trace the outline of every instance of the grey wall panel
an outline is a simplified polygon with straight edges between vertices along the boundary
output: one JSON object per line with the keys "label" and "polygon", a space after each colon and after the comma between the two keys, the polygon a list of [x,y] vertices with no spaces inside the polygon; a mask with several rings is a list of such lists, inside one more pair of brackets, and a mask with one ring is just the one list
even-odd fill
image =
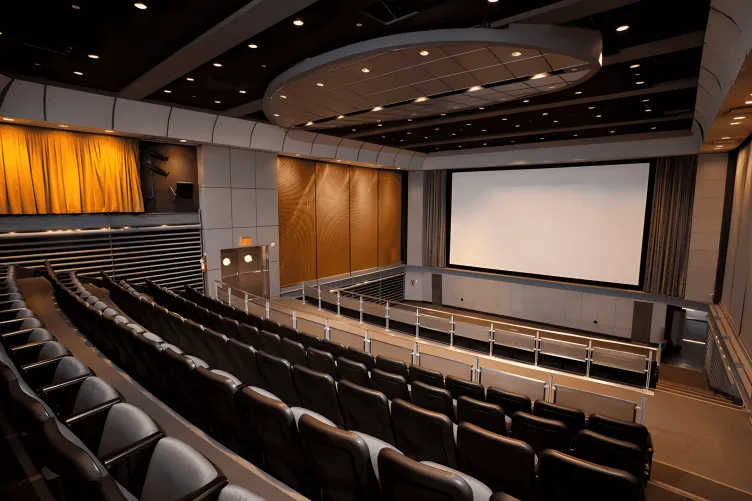
{"label": "grey wall panel", "polygon": [[139,134],[167,137],[168,120],[171,112],[171,107],[123,99],[117,99],[115,103],[114,120],[113,129],[117,131]]}
{"label": "grey wall panel", "polygon": [[45,120],[44,109],[44,85],[35,83],[18,80],[14,80],[10,85],[0,108],[0,115],[11,117],[22,118],[41,121]]}
{"label": "grey wall panel", "polygon": [[103,129],[113,129],[113,115],[114,97],[48,86],[45,98],[47,121],[63,124],[75,124],[87,127]]}
{"label": "grey wall panel", "polygon": [[214,126],[212,142],[217,144],[249,148],[250,145],[252,133],[256,125],[256,122],[228,117],[219,116]]}

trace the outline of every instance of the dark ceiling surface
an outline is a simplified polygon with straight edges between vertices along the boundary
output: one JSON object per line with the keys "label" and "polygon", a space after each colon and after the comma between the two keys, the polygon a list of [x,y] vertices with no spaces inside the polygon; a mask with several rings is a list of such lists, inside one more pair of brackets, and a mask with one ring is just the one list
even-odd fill
{"label": "dark ceiling surface", "polygon": [[[476,111],[410,120],[403,120],[356,128],[332,128],[326,133],[424,152],[582,138],[691,128],[702,52],[701,44],[672,43],[672,39],[705,31],[711,0],[600,0],[603,5],[622,5],[605,11],[593,0],[579,0],[589,15],[574,20],[563,7],[557,24],[601,30],[604,43],[604,67],[593,78],[574,88],[522,100],[511,101]],[[142,0],[148,9],[137,9],[129,0],[72,0],[73,3],[31,0],[3,4],[0,15],[0,73],[117,93],[152,68],[247,4],[250,0],[224,0],[212,2],[197,0]],[[346,45],[391,34],[434,29],[484,27],[505,28],[503,20],[548,9],[550,18],[557,19],[557,4],[572,4],[558,0],[502,0],[492,3],[487,0],[320,0],[199,66],[149,95],[146,100],[220,112],[261,99],[269,83],[279,74],[303,60]],[[262,111],[245,114],[245,118],[267,121]],[[616,27],[628,24],[629,30],[617,32]],[[305,22],[301,27],[293,25],[295,18]]]}

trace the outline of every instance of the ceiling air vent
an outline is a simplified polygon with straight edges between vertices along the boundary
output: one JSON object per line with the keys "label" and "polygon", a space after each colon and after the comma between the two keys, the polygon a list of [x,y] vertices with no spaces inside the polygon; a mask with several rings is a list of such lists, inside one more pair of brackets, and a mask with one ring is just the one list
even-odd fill
{"label": "ceiling air vent", "polygon": [[419,13],[419,12],[445,2],[447,0],[378,0],[366,7],[363,11],[367,15],[381,22],[386,25],[389,25],[400,21]]}

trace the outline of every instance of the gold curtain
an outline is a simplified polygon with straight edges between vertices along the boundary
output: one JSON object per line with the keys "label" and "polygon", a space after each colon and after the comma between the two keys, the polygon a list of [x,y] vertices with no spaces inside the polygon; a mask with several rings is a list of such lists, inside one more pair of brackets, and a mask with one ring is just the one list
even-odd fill
{"label": "gold curtain", "polygon": [[0,214],[67,214],[123,212],[143,212],[144,208],[141,190],[138,161],[138,141],[129,139],[91,134],[86,134],[0,124]]}

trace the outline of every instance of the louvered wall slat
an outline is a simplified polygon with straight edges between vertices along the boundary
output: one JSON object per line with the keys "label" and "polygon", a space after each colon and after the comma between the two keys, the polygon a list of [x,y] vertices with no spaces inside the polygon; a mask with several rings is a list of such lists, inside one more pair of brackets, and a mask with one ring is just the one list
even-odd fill
{"label": "louvered wall slat", "polygon": [[82,276],[96,276],[102,269],[118,280],[124,279],[136,285],[149,278],[163,287],[175,289],[187,284],[203,292],[203,276],[200,263],[202,246],[200,225],[181,225],[177,226],[165,226],[74,231],[56,231],[0,235],[0,264],[16,264],[31,268],[42,268],[45,260],[50,260],[54,269],[59,272],[75,271]]}

